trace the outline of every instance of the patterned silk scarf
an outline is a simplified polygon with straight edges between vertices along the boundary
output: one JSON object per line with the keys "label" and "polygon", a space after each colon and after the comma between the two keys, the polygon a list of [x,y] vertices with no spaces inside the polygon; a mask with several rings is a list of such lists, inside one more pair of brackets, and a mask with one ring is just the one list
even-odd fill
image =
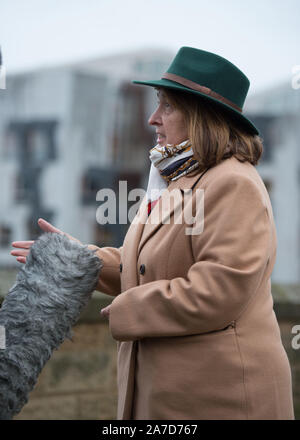
{"label": "patterned silk scarf", "polygon": [[151,161],[151,165],[146,196],[147,196],[148,210],[148,215],[150,214],[151,210],[160,197],[162,193],[168,185],[170,181],[174,181],[199,167],[199,164],[194,156],[192,146],[189,140],[187,140],[179,144],[168,144],[164,146],[157,145],[151,149],[149,157]]}

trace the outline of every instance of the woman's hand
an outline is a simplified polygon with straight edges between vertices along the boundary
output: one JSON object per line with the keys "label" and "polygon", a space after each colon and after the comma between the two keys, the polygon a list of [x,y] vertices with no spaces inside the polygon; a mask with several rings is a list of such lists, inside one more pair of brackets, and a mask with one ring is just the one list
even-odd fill
{"label": "woman's hand", "polygon": [[[18,262],[22,263],[26,263],[26,258],[34,241],[30,240],[31,241],[17,241],[12,243],[13,248],[14,247],[19,249],[16,250],[11,250],[11,255],[15,256]],[[76,241],[81,244],[79,240],[64,232],[55,227],[44,219],[40,218],[38,222],[39,227],[45,232],[51,232],[63,234],[67,236],[70,240],[72,240]]]}

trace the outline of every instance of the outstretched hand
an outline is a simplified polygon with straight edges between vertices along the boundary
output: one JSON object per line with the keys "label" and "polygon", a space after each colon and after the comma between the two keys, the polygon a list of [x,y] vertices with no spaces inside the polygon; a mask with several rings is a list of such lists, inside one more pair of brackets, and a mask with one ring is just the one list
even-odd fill
{"label": "outstretched hand", "polygon": [[[34,240],[30,240],[28,241],[16,241],[12,243],[13,248],[14,247],[18,249],[10,251],[12,256],[15,256],[17,261],[21,263],[26,263],[26,258],[30,251],[30,249],[34,242]],[[44,219],[40,218],[38,222],[39,227],[45,232],[51,232],[63,234],[67,236],[70,240],[72,240],[76,241],[81,244],[79,240],[64,232],[55,227]]]}

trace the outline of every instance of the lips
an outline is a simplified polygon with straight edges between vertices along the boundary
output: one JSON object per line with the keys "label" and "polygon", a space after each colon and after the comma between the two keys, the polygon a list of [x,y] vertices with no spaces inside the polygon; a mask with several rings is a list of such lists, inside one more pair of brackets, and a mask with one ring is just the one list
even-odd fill
{"label": "lips", "polygon": [[157,133],[157,141],[158,143],[162,142],[165,137],[165,136],[159,133]]}

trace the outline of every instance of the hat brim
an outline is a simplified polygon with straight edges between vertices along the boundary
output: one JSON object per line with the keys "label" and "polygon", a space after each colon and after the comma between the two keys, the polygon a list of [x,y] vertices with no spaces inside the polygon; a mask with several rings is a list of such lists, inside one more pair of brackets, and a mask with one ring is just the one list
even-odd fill
{"label": "hat brim", "polygon": [[251,133],[251,134],[260,135],[259,131],[250,119],[245,116],[237,110],[213,97],[207,95],[203,93],[189,88],[170,80],[164,79],[159,80],[147,81],[141,81],[133,80],[132,83],[141,85],[145,85],[153,87],[161,87],[178,90],[197,95],[203,97],[204,100],[212,101],[223,108],[226,112],[242,125],[245,129]]}

